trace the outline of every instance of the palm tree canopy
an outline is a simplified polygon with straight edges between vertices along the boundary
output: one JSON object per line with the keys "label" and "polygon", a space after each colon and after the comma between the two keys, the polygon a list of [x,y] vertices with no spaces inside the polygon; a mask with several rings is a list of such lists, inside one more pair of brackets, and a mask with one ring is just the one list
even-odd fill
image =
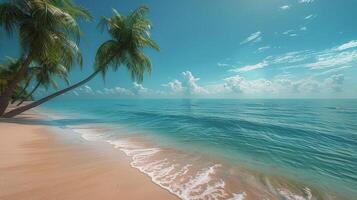
{"label": "palm tree canopy", "polygon": [[70,14],[72,17],[82,19],[86,21],[91,21],[92,19],[92,17],[88,10],[80,6],[75,4],[70,0],[52,0],[53,3],[58,6],[62,8],[61,9]]}
{"label": "palm tree canopy", "polygon": [[[68,85],[70,82],[68,78],[68,72],[67,68],[60,64],[37,64],[39,65],[32,64],[26,75],[23,82],[29,81],[33,79],[37,82],[42,82],[39,84],[48,89],[49,85],[57,89],[57,84],[54,78],[56,77],[63,80]],[[21,61],[13,58],[8,57],[6,61],[0,65],[0,91],[3,91],[18,69]],[[22,88],[24,88],[22,83],[17,89],[17,93]],[[16,96],[18,95],[13,95]]]}
{"label": "palm tree canopy", "polygon": [[[21,61],[20,60],[9,57],[7,57],[6,61],[0,64],[0,92],[3,92],[8,85],[9,83],[12,79],[17,70],[19,69]],[[17,91],[18,90],[22,88],[22,86],[17,87]],[[28,80],[28,77],[25,78]]]}
{"label": "palm tree canopy", "polygon": [[18,69],[20,65],[19,62],[20,64],[19,60],[18,60],[8,57],[6,62],[0,64],[0,85],[1,91],[5,88],[8,83],[12,78],[12,77]]}
{"label": "palm tree canopy", "polygon": [[151,23],[147,17],[148,8],[141,6],[127,16],[123,16],[114,9],[113,10],[113,16],[110,18],[103,17],[98,25],[102,28],[102,30],[106,29],[110,35],[111,39],[103,43],[98,49],[96,54],[95,63],[96,71],[100,71],[104,77],[107,70],[110,66],[115,71],[121,66],[126,66],[133,80],[140,82],[142,81],[145,72],[151,72],[151,64],[150,60],[143,52],[144,49],[148,47],[159,51],[159,46],[152,40],[150,35]]}
{"label": "palm tree canopy", "polygon": [[17,30],[23,55],[30,56],[32,60],[35,60],[42,63],[61,63],[68,68],[72,67],[76,63],[82,65],[82,57],[77,45],[80,37],[80,29],[75,19],[85,19],[90,20],[91,18],[88,12],[84,9],[73,4],[71,0],[9,0],[6,2],[0,4],[0,25],[4,27],[6,32],[10,34]]}
{"label": "palm tree canopy", "polygon": [[41,85],[47,89],[50,85],[54,88],[58,88],[58,85],[56,81],[55,82],[55,77],[62,79],[69,86],[70,82],[68,78],[68,70],[63,65],[59,64],[41,64],[39,65],[31,68],[31,72],[30,74],[35,78],[38,83],[39,81]]}

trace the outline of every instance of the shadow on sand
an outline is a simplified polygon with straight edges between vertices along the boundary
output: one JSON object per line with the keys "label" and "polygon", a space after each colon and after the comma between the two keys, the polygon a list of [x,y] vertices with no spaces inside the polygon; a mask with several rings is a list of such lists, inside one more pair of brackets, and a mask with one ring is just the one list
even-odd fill
{"label": "shadow on sand", "polygon": [[30,125],[42,125],[58,127],[65,126],[71,126],[87,124],[98,124],[103,123],[105,122],[97,119],[78,119],[72,118],[74,119],[69,118],[65,119],[42,119],[35,116],[37,115],[28,114],[24,114],[20,116],[13,118],[0,118],[0,123],[4,122],[5,123],[23,124]]}

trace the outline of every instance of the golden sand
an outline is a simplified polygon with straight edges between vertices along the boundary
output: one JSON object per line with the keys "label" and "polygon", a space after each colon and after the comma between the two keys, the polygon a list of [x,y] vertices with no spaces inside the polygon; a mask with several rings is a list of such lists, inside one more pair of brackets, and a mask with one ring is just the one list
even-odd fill
{"label": "golden sand", "polygon": [[146,199],[164,200],[177,199],[174,195],[156,185],[146,176],[130,166],[128,158],[121,152],[117,151],[106,145],[102,145],[71,138],[54,133],[50,128],[42,123],[39,115],[31,113],[26,113],[14,119],[6,120],[0,120],[0,200],[28,200],[32,199],[41,200],[49,200],[53,199],[60,200],[64,199],[69,200],[79,200],[83,199],[90,200],[104,199],[103,200],[117,199],[132,200]]}

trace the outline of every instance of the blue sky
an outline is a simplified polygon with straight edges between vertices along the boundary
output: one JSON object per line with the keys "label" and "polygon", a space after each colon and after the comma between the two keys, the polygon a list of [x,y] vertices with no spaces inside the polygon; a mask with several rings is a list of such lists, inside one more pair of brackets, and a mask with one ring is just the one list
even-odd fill
{"label": "blue sky", "polygon": [[[70,79],[73,83],[81,79],[91,72],[96,48],[109,37],[96,28],[99,16],[110,16],[112,7],[125,14],[141,5],[150,7],[150,18],[153,24],[152,36],[161,47],[161,52],[147,51],[153,63],[152,74],[146,76],[142,84],[132,82],[124,68],[116,73],[109,73],[105,81],[99,76],[86,85],[65,96],[69,98],[90,97],[115,98],[119,97],[144,98],[223,98],[357,98],[357,24],[355,20],[357,16],[357,1],[351,0],[328,1],[324,0],[174,0],[167,1],[155,0],[75,0],[80,4],[89,9],[96,19],[93,23],[81,23],[83,35],[80,45],[84,58],[84,68],[81,72],[78,68],[72,71]],[[3,59],[6,55],[18,57],[17,39],[9,39],[4,33],[0,33],[0,55]],[[38,96],[45,95],[40,89]]]}

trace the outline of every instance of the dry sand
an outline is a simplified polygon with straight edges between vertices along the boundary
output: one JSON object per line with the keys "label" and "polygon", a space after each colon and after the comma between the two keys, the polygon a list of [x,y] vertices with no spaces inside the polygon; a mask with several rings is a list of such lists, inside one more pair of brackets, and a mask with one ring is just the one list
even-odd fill
{"label": "dry sand", "polygon": [[59,200],[95,200],[99,199],[106,200],[117,199],[130,200],[137,200],[141,199],[150,200],[164,200],[177,199],[175,196],[151,182],[150,178],[130,166],[130,160],[121,152],[103,144],[95,144],[78,139],[61,135],[50,130],[49,126],[42,123],[39,115],[31,113],[26,113],[15,119],[5,120],[0,118],[0,200],[50,200],[54,199]]}

